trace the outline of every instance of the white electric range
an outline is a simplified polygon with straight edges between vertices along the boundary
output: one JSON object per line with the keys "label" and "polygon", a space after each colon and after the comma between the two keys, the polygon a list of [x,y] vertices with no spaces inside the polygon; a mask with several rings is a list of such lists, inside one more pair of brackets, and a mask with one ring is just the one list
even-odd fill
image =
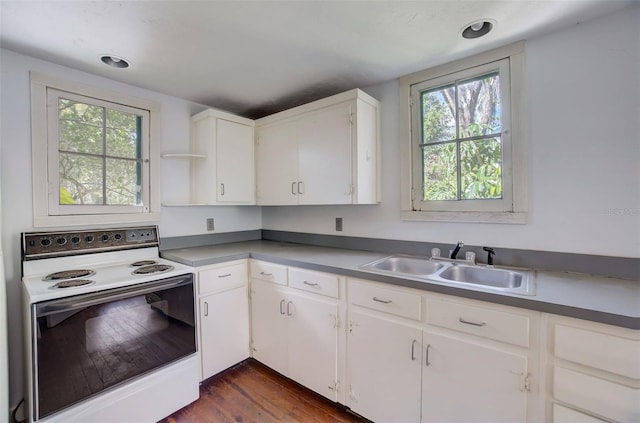
{"label": "white electric range", "polygon": [[159,257],[159,240],[157,227],[145,227],[74,231],[25,233],[22,238],[23,258],[23,293],[25,333],[29,367],[28,372],[27,413],[30,421],[54,422],[85,421],[157,421],[198,398],[199,364],[197,353],[193,268]]}

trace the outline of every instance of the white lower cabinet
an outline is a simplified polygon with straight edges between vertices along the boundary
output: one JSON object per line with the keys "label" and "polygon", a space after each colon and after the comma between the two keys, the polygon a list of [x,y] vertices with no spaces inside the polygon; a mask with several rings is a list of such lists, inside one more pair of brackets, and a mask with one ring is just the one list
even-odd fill
{"label": "white lower cabinet", "polygon": [[640,423],[640,331],[617,327],[558,316],[549,316],[548,363],[548,415],[553,423],[563,423],[571,420],[589,422],[602,421]]}
{"label": "white lower cabinet", "polygon": [[249,357],[249,349],[248,296],[247,287],[246,286],[219,293],[209,295],[200,299],[200,330],[202,334],[201,343],[202,371],[202,380],[218,373],[240,362]]}
{"label": "white lower cabinet", "polygon": [[286,292],[277,286],[258,281],[251,280],[251,321],[252,333],[251,344],[253,357],[259,361],[280,373],[287,375],[288,371],[287,344],[287,337]]}
{"label": "white lower cabinet", "polygon": [[532,399],[532,377],[537,368],[537,351],[529,348],[531,327],[537,313],[520,312],[516,309],[419,291],[355,279],[348,279],[349,295],[348,358],[349,405],[352,410],[376,422],[421,422],[426,423],[469,422],[491,422],[522,423],[537,421],[529,403]]}
{"label": "white lower cabinet", "polygon": [[527,421],[527,357],[522,355],[490,347],[455,337],[439,335],[425,331],[423,339],[425,350],[424,367],[422,373],[422,423],[463,422],[523,423]]}
{"label": "white lower cabinet", "polygon": [[246,259],[236,262],[199,268],[198,274],[199,345],[201,361],[201,380],[206,379],[244,360],[249,357],[249,311],[247,266]]}
{"label": "white lower cabinet", "polygon": [[387,317],[381,314],[353,308],[349,313],[348,338],[348,361],[349,387],[348,394],[350,408],[355,412],[376,422],[387,422],[420,423],[420,417],[422,342],[422,329],[413,325]]}
{"label": "white lower cabinet", "polygon": [[[338,401],[339,380],[338,375],[338,348],[340,313],[338,300],[288,287],[280,281],[274,280],[267,283],[265,275],[276,276],[277,272],[264,267],[251,266],[262,273],[262,280],[258,279],[252,274],[251,291],[252,352],[255,359],[320,394],[334,401]],[[308,287],[322,286],[323,280],[314,280],[314,276],[327,274],[309,271]],[[339,277],[332,275],[337,285]]]}

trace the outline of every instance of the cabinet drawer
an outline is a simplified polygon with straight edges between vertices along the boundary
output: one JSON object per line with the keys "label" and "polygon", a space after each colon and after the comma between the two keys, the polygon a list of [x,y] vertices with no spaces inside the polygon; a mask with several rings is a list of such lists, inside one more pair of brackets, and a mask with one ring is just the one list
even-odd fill
{"label": "cabinet drawer", "polygon": [[636,389],[575,371],[556,366],[554,367],[553,396],[558,400],[612,420],[622,422],[637,421],[638,413],[640,413],[640,389]]}
{"label": "cabinet drawer", "polygon": [[557,404],[553,404],[553,423],[606,423],[605,421]]}
{"label": "cabinet drawer", "polygon": [[555,336],[554,352],[557,357],[631,378],[640,379],[640,340],[634,340],[584,329],[557,324],[555,328],[554,338]]}
{"label": "cabinet drawer", "polygon": [[250,277],[263,280],[283,285],[287,285],[287,267],[285,266],[266,262],[251,260],[250,263]]}
{"label": "cabinet drawer", "polygon": [[221,291],[232,288],[246,285],[248,280],[246,262],[233,265],[220,267],[212,269],[204,270],[198,272],[198,289],[200,294],[203,294],[211,292]]}
{"label": "cabinet drawer", "polygon": [[528,316],[496,310],[488,308],[440,300],[428,299],[426,303],[426,321],[430,324],[480,336],[495,340],[525,347],[529,347],[530,339],[530,324]]}
{"label": "cabinet drawer", "polygon": [[354,280],[350,280],[349,285],[349,298],[351,303],[356,305],[411,319],[416,320],[421,320],[421,295],[405,292],[400,290],[383,288],[364,281],[360,282]]}
{"label": "cabinet drawer", "polygon": [[339,298],[339,279],[337,275],[294,268],[289,268],[288,270],[289,284],[291,287],[335,298]]}

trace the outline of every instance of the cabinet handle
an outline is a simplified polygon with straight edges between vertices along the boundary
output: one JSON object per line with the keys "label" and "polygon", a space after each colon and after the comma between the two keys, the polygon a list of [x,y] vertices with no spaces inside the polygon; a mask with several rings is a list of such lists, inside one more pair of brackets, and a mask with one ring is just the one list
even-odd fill
{"label": "cabinet handle", "polygon": [[260,275],[270,277],[274,275],[271,273],[260,272]]}
{"label": "cabinet handle", "polygon": [[209,312],[208,314],[208,302],[204,302],[204,306],[205,310],[204,311],[204,315],[205,317],[208,316]]}
{"label": "cabinet handle", "polygon": [[218,278],[225,278],[231,276],[231,275],[229,272],[228,274],[218,275]]}
{"label": "cabinet handle", "polygon": [[429,357],[429,351],[431,347],[431,346],[429,343],[426,348],[426,357],[425,364],[427,367],[430,366]]}
{"label": "cabinet handle", "polygon": [[305,280],[303,283],[306,285],[316,287],[314,286],[318,286],[318,283],[312,283]]}
{"label": "cabinet handle", "polygon": [[411,360],[414,361],[415,361],[415,346],[417,342],[418,341],[414,340],[412,341],[411,350]]}
{"label": "cabinet handle", "polygon": [[292,182],[291,189],[292,194],[295,195],[298,193],[295,191],[296,187],[296,182],[294,182],[296,181]]}
{"label": "cabinet handle", "polygon": [[290,302],[287,302],[287,308],[286,306],[287,311],[285,312],[287,312],[287,316],[292,316],[292,314],[290,310],[290,306],[292,303],[292,301],[288,301]]}
{"label": "cabinet handle", "polygon": [[480,327],[484,326],[487,324],[484,322],[474,322],[467,320],[463,318],[459,318],[459,322],[465,324]]}
{"label": "cabinet handle", "polygon": [[373,302],[374,301],[386,304],[392,303],[392,300],[383,300],[378,298],[374,296],[373,298]]}
{"label": "cabinet handle", "polygon": [[224,183],[221,183],[221,196],[224,196],[225,194],[225,188]]}
{"label": "cabinet handle", "polygon": [[[304,194],[305,190],[304,182],[300,181],[298,182],[298,186],[297,188],[298,194]],[[302,186],[302,190],[301,188]]]}
{"label": "cabinet handle", "polygon": [[285,301],[283,298],[280,302],[280,314],[283,315],[285,314],[284,308],[283,308]]}

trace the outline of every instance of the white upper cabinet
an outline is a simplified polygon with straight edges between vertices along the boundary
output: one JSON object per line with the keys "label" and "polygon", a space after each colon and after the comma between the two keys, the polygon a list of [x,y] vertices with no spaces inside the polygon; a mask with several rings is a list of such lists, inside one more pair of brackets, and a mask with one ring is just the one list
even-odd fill
{"label": "white upper cabinet", "polygon": [[250,205],[255,204],[255,171],[254,148],[254,121],[212,109],[208,109],[192,117],[192,151],[203,154],[206,158],[193,161],[192,188],[192,201],[199,204],[238,205]]}
{"label": "white upper cabinet", "polygon": [[365,93],[356,89],[263,118],[256,121],[257,143],[257,205],[295,205],[346,204],[374,204],[379,202],[379,102]]}

